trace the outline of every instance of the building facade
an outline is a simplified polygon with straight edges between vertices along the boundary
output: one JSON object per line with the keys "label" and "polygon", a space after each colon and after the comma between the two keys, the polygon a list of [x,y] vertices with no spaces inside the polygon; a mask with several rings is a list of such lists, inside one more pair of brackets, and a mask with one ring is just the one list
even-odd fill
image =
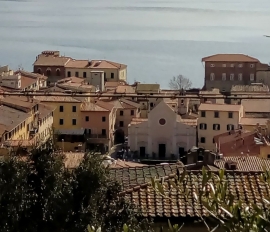
{"label": "building facade", "polygon": [[93,102],[89,102],[81,104],[81,118],[82,126],[86,131],[86,138],[87,144],[86,149],[93,150],[98,148],[101,152],[105,152],[113,146],[114,138],[114,131],[116,115],[116,108],[112,104],[104,102],[98,101]]}
{"label": "building facade", "polygon": [[103,72],[102,77],[104,78],[104,82],[110,82],[127,81],[127,65],[114,62],[106,60],[79,60],[71,59],[65,66],[65,73],[66,77],[71,77],[73,76],[82,78],[87,79],[89,83],[94,78],[94,74],[98,72]]}
{"label": "building facade", "polygon": [[243,105],[214,104],[210,103],[203,103],[199,106],[198,125],[198,147],[200,147],[208,150],[215,151],[216,149],[214,140],[214,136],[231,130],[238,129],[240,120],[243,116]]}
{"label": "building facade", "polygon": [[262,66],[258,59],[246,55],[240,54],[217,54],[202,58],[202,60],[205,64],[205,84],[204,86],[206,90],[210,90],[213,88],[217,88],[223,91],[230,91],[233,84],[234,85],[248,85],[252,83],[256,82],[257,69]]}
{"label": "building facade", "polygon": [[162,100],[149,114],[147,119],[133,119],[129,126],[128,131],[128,141],[131,151],[135,152],[139,154],[141,158],[146,157],[150,157],[160,159],[172,158],[172,156],[176,158],[177,157],[191,148],[191,147],[196,145],[196,128],[197,120],[188,120],[182,119],[179,115],[175,113],[174,109],[169,106]]}

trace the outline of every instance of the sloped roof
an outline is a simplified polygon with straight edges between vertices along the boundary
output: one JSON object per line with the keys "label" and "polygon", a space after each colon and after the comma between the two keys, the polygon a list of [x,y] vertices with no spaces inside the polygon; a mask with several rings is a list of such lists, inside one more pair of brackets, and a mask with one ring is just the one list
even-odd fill
{"label": "sloped roof", "polygon": [[[169,175],[164,178],[163,187],[165,194],[169,195],[170,199],[162,196],[156,192],[150,184],[150,183],[138,185],[135,187],[128,189],[120,194],[125,196],[127,200],[135,204],[139,207],[138,211],[140,211],[144,217],[159,218],[168,218],[175,217],[173,218],[186,217],[201,217],[199,216],[208,217],[212,216],[201,206],[203,205],[197,195],[193,194],[202,191],[202,181],[203,177],[200,171],[188,171],[183,181],[179,183],[175,181],[180,177],[176,174]],[[261,173],[255,172],[225,171],[224,180],[228,183],[227,194],[231,194],[234,196],[236,201],[241,200],[244,208],[251,203],[257,204],[258,207],[263,209],[268,207],[266,203],[262,200],[269,196],[270,184],[260,178]],[[217,182],[218,178],[217,179],[218,172],[212,171],[212,177],[209,181],[215,186]],[[223,210],[219,211],[220,216],[226,218],[227,216]],[[182,191],[187,188],[191,194],[187,195]],[[172,187],[171,181],[175,183],[178,187],[178,189]]]}
{"label": "sloped roof", "polygon": [[236,162],[237,166],[237,170],[242,171],[249,171],[262,172],[264,171],[263,167],[265,167],[268,171],[270,168],[270,160],[261,158],[256,156],[249,156],[241,157],[231,156],[233,157],[226,156],[228,157],[223,157],[223,159],[221,160],[217,160],[214,162],[215,166],[221,169],[227,169],[225,168],[225,164],[227,161],[231,161]]}
{"label": "sloped roof", "polygon": [[137,85],[136,90],[137,91],[156,91],[160,90],[160,84],[141,84],[141,83]]}
{"label": "sloped roof", "polygon": [[69,57],[59,56],[50,56],[40,55],[34,63],[33,65],[40,66],[65,66],[68,62],[70,59]]}
{"label": "sloped roof", "polygon": [[202,58],[202,62],[259,62],[259,60],[253,57],[247,55],[241,54],[216,54],[214,55]]}

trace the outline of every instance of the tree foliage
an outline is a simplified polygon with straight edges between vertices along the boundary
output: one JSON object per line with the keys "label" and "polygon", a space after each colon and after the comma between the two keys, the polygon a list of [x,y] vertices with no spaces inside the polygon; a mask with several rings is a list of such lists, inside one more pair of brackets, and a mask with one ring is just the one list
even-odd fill
{"label": "tree foliage", "polygon": [[121,231],[125,223],[130,227],[130,231],[148,231],[149,223],[146,221],[138,220],[135,216],[134,206],[126,202],[125,199],[119,196],[121,185],[110,179],[109,172],[102,164],[102,159],[94,154],[86,154],[79,167],[71,171],[65,168],[63,155],[54,153],[52,144],[47,144],[47,149],[36,149],[27,157],[14,156],[5,158],[0,164],[0,231],[7,232],[70,232],[81,232],[86,231],[89,224],[102,229],[102,231]]}
{"label": "tree foliage", "polygon": [[192,84],[191,80],[187,78],[182,75],[178,75],[177,77],[173,77],[169,82],[169,85],[170,89],[177,90],[187,90],[187,89],[191,88]]}

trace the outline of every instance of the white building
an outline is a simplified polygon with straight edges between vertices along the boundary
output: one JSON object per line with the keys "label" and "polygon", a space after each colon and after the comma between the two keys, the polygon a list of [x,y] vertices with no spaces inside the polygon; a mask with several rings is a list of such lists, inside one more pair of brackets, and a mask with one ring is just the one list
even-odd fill
{"label": "white building", "polygon": [[148,115],[148,119],[137,118],[133,119],[129,126],[128,131],[128,141],[130,149],[134,152],[137,151],[140,157],[148,156],[154,158],[170,158],[174,154],[176,158],[180,154],[182,154],[191,148],[191,147],[196,145],[196,131],[197,119],[182,119],[181,116],[176,113],[177,109],[172,108],[163,101],[161,101]]}

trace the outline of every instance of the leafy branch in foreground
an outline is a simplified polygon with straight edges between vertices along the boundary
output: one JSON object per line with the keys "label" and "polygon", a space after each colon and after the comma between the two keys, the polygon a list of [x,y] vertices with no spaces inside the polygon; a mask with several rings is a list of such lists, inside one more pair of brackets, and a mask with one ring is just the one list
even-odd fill
{"label": "leafy branch in foreground", "polygon": [[[208,231],[216,231],[220,226],[224,231],[233,232],[243,231],[246,232],[253,232],[268,231],[270,225],[269,220],[269,209],[270,203],[269,198],[265,197],[257,203],[244,201],[237,197],[237,194],[233,194],[234,191],[233,186],[229,186],[229,182],[225,175],[225,171],[221,170],[216,174],[203,168],[200,178],[186,171],[182,173],[173,180],[169,180],[166,187],[164,180],[160,180],[152,179],[152,186],[162,197],[169,198],[170,192],[174,189],[178,191],[184,198],[186,203],[194,209],[197,214],[204,223]],[[194,206],[191,199],[195,200],[197,204],[202,205],[203,209],[216,221],[216,226],[211,229],[207,224],[205,220],[206,215],[202,215]],[[270,171],[265,171],[262,175],[261,173],[260,180],[264,183],[270,183]],[[187,184],[188,178],[191,178],[193,187],[196,183],[197,188],[190,189]],[[263,202],[267,207],[261,207]]]}

